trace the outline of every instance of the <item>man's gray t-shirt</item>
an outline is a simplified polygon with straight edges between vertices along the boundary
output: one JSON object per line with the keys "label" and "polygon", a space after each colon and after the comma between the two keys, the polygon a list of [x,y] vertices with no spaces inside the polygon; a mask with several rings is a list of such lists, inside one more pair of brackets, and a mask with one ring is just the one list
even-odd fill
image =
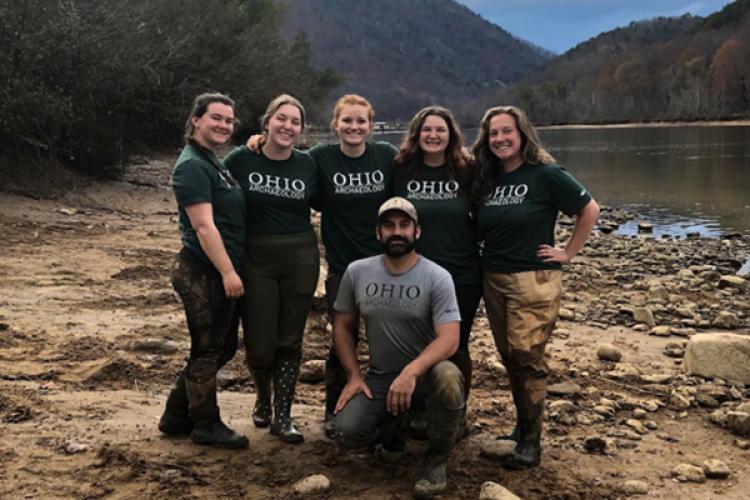
{"label": "man's gray t-shirt", "polygon": [[388,271],[381,255],[353,261],[347,268],[342,278],[334,308],[337,312],[350,313],[359,313],[365,322],[370,356],[370,374],[397,374],[435,339],[435,325],[460,320],[460,316],[453,282],[449,273],[437,264],[422,256],[410,270],[401,274],[394,274]]}

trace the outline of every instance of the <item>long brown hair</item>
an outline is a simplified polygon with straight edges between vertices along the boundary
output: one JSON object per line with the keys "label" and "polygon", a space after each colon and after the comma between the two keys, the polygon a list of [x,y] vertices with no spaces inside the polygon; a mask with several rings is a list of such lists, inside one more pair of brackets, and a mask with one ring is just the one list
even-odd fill
{"label": "long brown hair", "polygon": [[399,151],[394,160],[396,168],[407,168],[409,177],[413,178],[416,172],[417,166],[423,162],[423,154],[419,144],[419,140],[422,127],[427,117],[433,115],[442,118],[448,126],[449,134],[449,142],[445,152],[445,162],[449,179],[454,181],[458,176],[462,177],[466,175],[467,164],[463,154],[463,137],[454,117],[448,109],[438,106],[429,106],[418,111],[412,119],[409,128],[400,146]]}
{"label": "long brown hair", "polygon": [[472,148],[474,157],[477,164],[477,170],[472,187],[472,197],[477,205],[481,204],[492,191],[494,175],[501,163],[491,150],[489,145],[490,131],[490,122],[496,115],[507,114],[513,117],[521,138],[521,157],[524,163],[534,165],[555,163],[555,159],[543,146],[535,128],[523,110],[514,106],[497,106],[487,110],[481,120],[478,136]]}

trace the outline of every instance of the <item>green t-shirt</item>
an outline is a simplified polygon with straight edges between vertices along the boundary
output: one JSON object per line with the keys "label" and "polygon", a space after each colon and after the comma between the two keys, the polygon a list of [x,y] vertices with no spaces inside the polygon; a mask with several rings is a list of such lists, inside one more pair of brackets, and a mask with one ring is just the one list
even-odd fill
{"label": "green t-shirt", "polygon": [[247,227],[247,235],[258,234],[292,234],[311,230],[310,215],[311,199],[318,194],[319,184],[317,168],[315,163],[307,153],[293,150],[289,159],[279,161],[270,159],[263,155],[252,152],[243,145],[230,152],[225,159],[225,163],[245,191]]}
{"label": "green t-shirt", "polygon": [[540,244],[554,245],[554,232],[558,211],[571,215],[579,213],[591,199],[590,193],[566,170],[558,165],[533,165],[525,164],[510,173],[504,173],[500,168],[494,178],[494,188],[488,199],[481,204],[478,213],[479,238],[484,240],[482,263],[485,270],[496,273],[513,273],[533,270],[558,269],[562,266],[558,263],[546,263],[536,255]]}
{"label": "green t-shirt", "polygon": [[393,176],[393,189],[394,195],[402,196],[410,200],[417,209],[421,230],[421,236],[416,245],[417,251],[449,271],[456,285],[469,285],[478,284],[481,280],[479,255],[476,228],[476,223],[470,210],[471,206],[467,195],[468,185],[461,186],[458,180],[449,180],[446,166],[431,167],[421,164],[416,167],[413,177],[407,167],[395,166]]}
{"label": "green t-shirt", "polygon": [[338,144],[314,146],[309,152],[319,167],[321,190],[320,207],[322,211],[321,230],[326,253],[326,259],[331,270],[340,275],[352,261],[381,253],[381,246],[375,236],[378,207],[391,196],[389,188],[392,169],[392,162],[398,149],[386,142],[366,143],[366,151],[358,158],[351,158],[343,154]]}
{"label": "green t-shirt", "polygon": [[178,204],[179,224],[183,245],[190,250],[199,258],[208,264],[213,265],[201,247],[196,234],[185,211],[186,206],[201,203],[211,203],[214,221],[223,241],[226,250],[235,268],[240,269],[243,252],[245,234],[244,197],[240,186],[232,184],[231,175],[211,151],[192,145],[186,145],[176,162],[172,175],[172,187]]}

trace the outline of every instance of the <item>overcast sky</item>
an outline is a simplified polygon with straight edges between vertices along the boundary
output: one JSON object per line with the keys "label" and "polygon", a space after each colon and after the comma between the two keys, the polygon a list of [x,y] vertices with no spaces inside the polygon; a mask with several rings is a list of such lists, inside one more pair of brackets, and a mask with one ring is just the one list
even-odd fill
{"label": "overcast sky", "polygon": [[717,11],[732,1],[726,0],[458,0],[486,19],[498,25],[516,36],[557,53],[562,53],[578,44],[595,36],[602,32],[628,25],[631,21],[649,19],[660,16],[678,16],[688,13],[703,16]]}

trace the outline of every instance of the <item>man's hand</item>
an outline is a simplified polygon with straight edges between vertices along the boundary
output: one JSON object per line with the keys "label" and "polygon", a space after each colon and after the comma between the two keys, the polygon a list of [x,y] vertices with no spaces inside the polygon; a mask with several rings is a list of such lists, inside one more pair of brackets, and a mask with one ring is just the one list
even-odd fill
{"label": "man's hand", "polygon": [[361,392],[365,394],[368,399],[372,399],[372,394],[364,379],[360,376],[358,376],[348,380],[341,393],[334,410],[334,414],[338,414],[354,396]]}
{"label": "man's hand", "polygon": [[386,402],[387,411],[393,415],[396,416],[409,410],[412,396],[415,390],[417,377],[404,369],[392,383],[390,387]]}

